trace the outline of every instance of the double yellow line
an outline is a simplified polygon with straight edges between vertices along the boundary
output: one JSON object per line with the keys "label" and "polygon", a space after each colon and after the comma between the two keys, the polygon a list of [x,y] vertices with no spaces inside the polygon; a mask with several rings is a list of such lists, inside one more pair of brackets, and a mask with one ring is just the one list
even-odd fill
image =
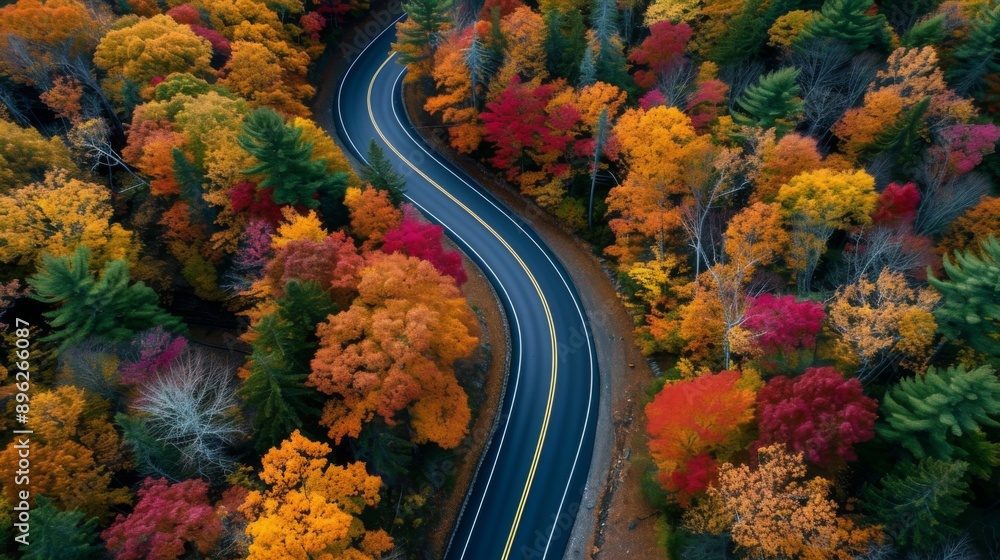
{"label": "double yellow line", "polygon": [[393,52],[383,62],[375,72],[369,84],[366,101],[369,116],[376,132],[390,150],[420,176],[470,215],[492,234],[495,238],[501,242],[518,262],[532,283],[541,301],[549,326],[552,349],[552,358],[551,375],[545,412],[541,429],[528,475],[502,556],[502,560],[508,560],[515,536],[521,519],[541,454],[549,423],[553,406],[557,378],[558,356],[558,348],[554,323],[548,303],[536,279],[518,253],[508,244],[506,240],[479,216],[407,159],[383,134],[375,119],[372,104],[372,93],[376,79],[384,68],[397,53]]}

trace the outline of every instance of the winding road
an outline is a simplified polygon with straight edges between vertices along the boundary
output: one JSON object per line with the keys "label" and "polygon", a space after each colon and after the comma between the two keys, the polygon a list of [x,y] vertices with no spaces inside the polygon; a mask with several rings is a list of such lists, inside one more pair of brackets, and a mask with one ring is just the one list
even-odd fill
{"label": "winding road", "polygon": [[511,330],[511,366],[497,430],[481,462],[445,557],[452,559],[562,558],[580,502],[591,459],[597,415],[599,382],[596,357],[585,312],[566,271],[540,238],[519,218],[456,167],[441,159],[421,140],[409,122],[401,102],[401,79],[406,70],[389,51],[396,32],[393,24],[370,43],[348,68],[339,86],[334,114],[341,139],[362,163],[370,140],[374,138],[407,181],[407,198],[431,220],[444,226],[450,237],[479,265],[493,284],[505,307]]}

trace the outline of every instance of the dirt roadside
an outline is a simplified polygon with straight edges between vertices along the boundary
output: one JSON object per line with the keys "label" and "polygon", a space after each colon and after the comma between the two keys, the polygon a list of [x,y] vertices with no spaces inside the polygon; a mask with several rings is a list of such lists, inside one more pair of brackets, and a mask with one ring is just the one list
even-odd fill
{"label": "dirt roadside", "polygon": [[641,459],[645,452],[642,429],[641,395],[653,374],[633,338],[634,321],[620,301],[614,282],[605,262],[593,254],[588,244],[565,230],[549,215],[480,163],[453,150],[447,143],[447,131],[436,125],[407,92],[405,96],[408,115],[421,135],[439,154],[458,165],[527,222],[555,253],[569,273],[578,291],[590,321],[601,374],[601,396],[596,439],[590,471],[583,495],[578,498],[579,513],[571,532],[565,559],[604,558],[616,560],[642,553],[648,554],[656,551],[653,511],[642,496],[641,484],[644,468]]}

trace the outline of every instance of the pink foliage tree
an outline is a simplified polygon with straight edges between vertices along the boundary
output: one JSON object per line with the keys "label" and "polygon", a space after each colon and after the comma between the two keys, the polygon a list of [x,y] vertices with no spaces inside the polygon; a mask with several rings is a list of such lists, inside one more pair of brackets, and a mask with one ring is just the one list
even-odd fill
{"label": "pink foliage tree", "polygon": [[452,277],[459,286],[467,282],[467,274],[464,268],[460,254],[456,251],[446,250],[443,245],[443,227],[423,221],[409,205],[404,212],[404,219],[398,227],[385,234],[382,250],[386,253],[402,252],[407,255],[425,260],[431,263],[439,273]]}
{"label": "pink foliage tree", "polygon": [[124,360],[119,369],[120,379],[122,383],[130,385],[141,385],[168,369],[187,347],[187,340],[182,337],[176,336],[168,332],[160,326],[151,329],[138,334],[131,342],[130,351],[135,358],[131,360]]}
{"label": "pink foliage tree", "polygon": [[358,280],[358,274],[364,264],[364,260],[355,244],[353,239],[338,231],[319,241],[304,239],[293,240],[276,250],[274,258],[266,265],[264,274],[275,290],[274,297],[282,297],[284,285],[291,279],[314,282],[329,291],[335,302],[343,308],[350,305]]}
{"label": "pink foliage tree", "polygon": [[993,153],[1000,138],[1000,127],[993,124],[961,124],[945,128],[940,134],[940,144],[931,148],[930,156],[935,163],[947,165],[946,171],[952,176],[962,175],[968,173],[981,163],[985,156]]}
{"label": "pink foliage tree", "polygon": [[249,182],[240,182],[232,187],[229,191],[230,202],[235,211],[247,214],[251,217],[264,220],[272,226],[276,226],[283,218],[281,206],[274,202],[272,198],[273,188],[258,189],[256,184]]}
{"label": "pink foliage tree", "polygon": [[116,560],[171,560],[182,556],[189,544],[203,555],[211,552],[221,536],[223,527],[208,499],[208,485],[202,480],[191,480],[170,484],[164,479],[146,478],[138,492],[138,500],[132,513],[126,517],[118,514],[116,521],[101,535],[107,544],[107,548]]}
{"label": "pink foliage tree", "polygon": [[846,379],[832,367],[808,368],[801,376],[791,378],[782,376],[773,378],[757,394],[758,424],[760,435],[754,449],[775,443],[785,443],[791,451],[801,453],[812,463],[822,468],[834,466],[857,459],[853,446],[874,437],[874,423],[877,416],[877,402],[864,395],[860,381],[854,378]]}
{"label": "pink foliage tree", "polygon": [[195,7],[189,3],[184,3],[170,8],[165,14],[170,17],[180,24],[197,25],[202,23],[201,15]]}
{"label": "pink foliage tree", "polygon": [[789,295],[778,297],[768,294],[763,294],[752,299],[743,327],[757,335],[755,343],[765,357],[791,354],[801,349],[815,348],[816,336],[821,329],[825,315],[822,304],[810,301],[797,302],[795,296]]}

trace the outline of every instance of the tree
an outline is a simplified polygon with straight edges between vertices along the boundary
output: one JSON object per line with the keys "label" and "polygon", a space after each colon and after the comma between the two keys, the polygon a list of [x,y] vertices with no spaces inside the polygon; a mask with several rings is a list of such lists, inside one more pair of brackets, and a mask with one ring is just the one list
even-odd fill
{"label": "tree", "polygon": [[262,491],[250,491],[240,509],[250,521],[245,531],[252,540],[247,560],[261,560],[279,557],[298,560],[341,557],[362,560],[375,560],[392,548],[392,539],[383,530],[366,530],[359,517],[365,510],[380,503],[381,478],[366,474],[364,463],[352,463],[342,466],[330,463],[326,457],[332,451],[327,444],[310,441],[296,431],[278,447],[271,449],[262,459],[260,478],[267,487]]}
{"label": "tree", "polygon": [[570,10],[565,12],[555,9],[544,12],[544,20],[546,31],[544,42],[545,56],[548,71],[552,76],[565,78],[569,83],[577,83],[579,78],[579,70],[581,62],[587,47],[586,32],[581,12],[577,10]]}
{"label": "tree", "polygon": [[634,77],[636,84],[647,91],[656,85],[657,80],[665,77],[667,73],[683,63],[685,50],[692,35],[692,30],[687,24],[681,23],[676,25],[668,21],[662,21],[650,26],[650,35],[628,56],[631,62],[648,66],[649,70],[637,70]]}
{"label": "tree", "polygon": [[334,397],[327,402],[321,423],[329,428],[329,435],[337,444],[346,436],[356,438],[364,425],[377,414],[393,426],[403,410],[407,412],[415,443],[433,442],[444,448],[456,447],[465,435],[470,415],[466,394],[451,371],[455,360],[469,356],[477,345],[478,324],[452,279],[441,276],[429,262],[399,254],[381,256],[361,271],[357,298],[349,309],[331,317],[318,328],[320,347],[313,360],[308,385]]}
{"label": "tree", "polygon": [[939,131],[939,144],[932,147],[928,152],[928,157],[936,169],[942,170],[944,175],[949,178],[963,175],[972,171],[983,162],[984,157],[994,153],[997,142],[1000,138],[1000,127],[992,124],[964,124],[951,126]]}
{"label": "tree", "polygon": [[76,167],[64,142],[57,136],[47,139],[35,129],[30,127],[23,128],[5,119],[0,119],[0,195],[9,195],[16,189],[33,182],[42,181],[48,172],[56,170],[75,171]]}
{"label": "tree", "polygon": [[173,363],[185,350],[188,342],[185,338],[172,335],[159,325],[151,329],[141,332],[131,341],[129,349],[124,352],[126,356],[120,364],[118,373],[122,384],[142,385],[168,370]]}
{"label": "tree", "polygon": [[927,550],[939,544],[949,537],[960,534],[965,528],[957,521],[966,509],[968,486],[964,479],[969,464],[961,461],[950,462],[927,458],[914,465],[908,463],[894,473],[884,476],[877,486],[866,486],[863,494],[862,507],[869,512],[875,520],[883,524],[893,541],[904,547],[919,550]]}
{"label": "tree", "polygon": [[835,560],[849,560],[866,551],[871,543],[882,539],[879,527],[858,527],[849,519],[837,515],[837,504],[828,497],[833,483],[820,477],[806,479],[806,468],[801,455],[788,453],[781,443],[758,449],[758,466],[724,464],[719,468],[718,486],[709,489],[709,497],[731,516],[731,536],[737,546],[751,556],[764,557],[783,557],[802,560],[824,558]]}
{"label": "tree", "polygon": [[[594,77],[595,81],[604,82],[628,91],[631,80],[626,70],[626,61],[619,33],[619,19],[618,6],[614,0],[594,0],[590,13],[592,38],[588,45],[588,50],[593,51],[593,57]],[[590,83],[581,83],[582,86]],[[584,60],[588,58],[585,53]]]}
{"label": "tree", "polygon": [[397,39],[392,48],[400,53],[399,61],[410,69],[406,80],[417,80],[431,73],[434,52],[441,36],[449,29],[451,21],[449,14],[452,8],[451,0],[409,0],[401,5],[407,16],[407,20],[397,24]]}
{"label": "tree", "polygon": [[733,113],[734,121],[739,124],[767,129],[774,127],[777,135],[781,136],[795,127],[802,114],[804,102],[798,97],[802,89],[795,83],[801,71],[793,67],[788,67],[761,76],[757,83],[747,88],[737,102],[741,111]]}
{"label": "tree", "polygon": [[142,331],[152,325],[159,325],[172,332],[182,331],[184,327],[180,320],[168,314],[158,306],[156,293],[141,282],[130,284],[128,265],[124,260],[114,260],[107,263],[99,277],[95,278],[89,270],[90,252],[86,246],[80,246],[73,256],[60,258],[45,256],[40,271],[27,280],[35,292],[31,298],[50,304],[60,304],[58,308],[44,313],[54,331],[42,340],[58,342],[60,351],[95,334],[110,341],[123,342],[131,339],[135,333]]}
{"label": "tree", "polygon": [[761,167],[751,199],[768,203],[773,202],[782,186],[798,174],[816,170],[823,166],[823,157],[819,152],[817,140],[795,133],[787,133],[775,142],[769,135],[765,137],[761,145]]}
{"label": "tree", "polygon": [[324,236],[319,240],[303,238],[289,241],[276,249],[274,258],[265,266],[260,288],[263,293],[272,298],[277,299],[284,296],[286,286],[290,280],[298,280],[302,282],[313,282],[329,294],[341,308],[349,306],[355,296],[360,271],[364,266],[364,260],[353,240],[340,231]]}
{"label": "tree", "polygon": [[386,233],[398,227],[403,219],[403,213],[393,205],[386,192],[367,186],[361,189],[350,187],[345,196],[345,204],[350,211],[351,221],[351,227],[355,236],[363,240],[367,246],[376,245],[382,242]]}
{"label": "tree", "polygon": [[245,378],[240,389],[245,409],[252,411],[253,433],[256,449],[261,453],[280,444],[292,431],[303,428],[318,419],[321,399],[319,393],[304,385],[309,373],[309,363],[319,343],[315,333],[317,324],[337,310],[328,293],[315,283],[292,280],[285,284],[283,297],[277,301],[277,312],[264,316],[253,328],[252,353],[249,362],[244,366]]}
{"label": "tree", "polygon": [[203,480],[187,480],[172,484],[164,479],[146,478],[138,491],[138,499],[131,514],[127,516],[119,514],[114,523],[101,534],[115,560],[171,560],[181,557],[192,547],[202,554],[210,554],[222,534],[222,525],[208,499],[208,486]]}
{"label": "tree", "polygon": [[[702,479],[704,484],[692,485],[690,477],[686,478],[687,486],[683,489],[676,483],[682,481],[674,477],[676,472],[689,472],[708,457],[714,463],[709,454],[716,454],[739,439],[741,428],[753,419],[754,390],[742,385],[738,371],[724,371],[715,375],[710,374],[667,384],[645,408],[650,452],[658,468],[660,483],[668,490],[681,493],[679,497],[683,502],[693,494],[704,489],[711,480]],[[699,470],[708,469],[703,464]]]}
{"label": "tree", "polygon": [[71,0],[19,0],[18,2],[5,5],[0,13],[0,65],[5,73],[19,82],[47,89],[51,82],[51,74],[60,62],[92,52],[101,34],[100,16],[82,2]]}
{"label": "tree", "polygon": [[979,11],[966,34],[965,39],[952,53],[953,63],[949,66],[947,76],[949,84],[959,93],[977,95],[982,93],[989,75],[1000,71],[1000,6],[989,7],[985,5]]}
{"label": "tree", "polygon": [[608,254],[617,257],[622,264],[632,264],[646,249],[646,243],[651,241],[654,256],[659,260],[664,259],[670,237],[681,227],[681,212],[676,202],[679,197],[690,192],[686,178],[687,163],[691,155],[711,148],[709,137],[697,135],[688,117],[674,107],[657,106],[646,111],[639,109],[628,110],[619,118],[614,130],[618,150],[629,173],[621,185],[611,189],[607,198],[608,210],[612,215],[609,225],[616,237],[616,245],[605,249]]}
{"label": "tree", "polygon": [[797,270],[799,292],[809,291],[812,278],[821,256],[825,253],[828,241],[834,230],[867,223],[877,203],[877,194],[874,190],[874,178],[863,171],[839,172],[826,169],[819,169],[798,174],[780,188],[776,200],[783,208],[787,219],[793,226],[790,258],[792,267]]}
{"label": "tree", "polygon": [[803,349],[813,349],[816,344],[816,337],[822,328],[825,315],[822,304],[807,300],[797,302],[795,296],[789,295],[777,297],[766,293],[752,298],[741,328],[747,330],[749,340],[741,345],[737,352],[754,357],[770,358],[781,357],[794,365],[795,353]]}
{"label": "tree", "polygon": [[452,147],[464,153],[471,153],[482,140],[482,127],[478,120],[478,109],[485,87],[485,73],[488,55],[484,51],[478,30],[481,25],[477,23],[461,33],[454,33],[439,48],[435,56],[435,63],[432,75],[439,93],[427,98],[424,108],[431,115],[441,114],[442,122],[447,125]]}
{"label": "tree", "polygon": [[872,46],[883,47],[891,44],[888,24],[884,15],[878,13],[872,14],[873,0],[831,0],[824,2],[820,11],[803,33],[806,39],[820,39],[827,38],[841,41],[849,46],[855,52],[861,52]]}
{"label": "tree", "polygon": [[165,15],[157,15],[147,19],[136,20],[134,24],[109,31],[101,40],[94,53],[94,62],[109,74],[104,87],[112,92],[119,102],[127,102],[126,90],[129,83],[140,87],[144,98],[148,99],[152,91],[151,80],[157,76],[166,76],[175,72],[185,72],[197,75],[209,76],[212,72],[210,65],[212,50],[210,43],[197,35],[186,25],[182,25]]}
{"label": "tree", "polygon": [[203,351],[189,349],[174,362],[168,371],[142,386],[133,405],[135,414],[132,420],[142,422],[139,431],[156,442],[154,449],[166,450],[162,457],[151,455],[141,469],[151,473],[175,473],[170,478],[202,477],[217,480],[221,474],[229,474],[233,461],[228,451],[244,434],[244,429],[234,412],[239,402],[233,382],[233,367],[222,360]]}
{"label": "tree", "polygon": [[645,13],[645,24],[650,27],[659,22],[665,21],[680,22],[688,22],[696,19],[701,10],[700,0],[655,0],[648,7]]}
{"label": "tree", "polygon": [[276,203],[286,205],[301,205],[311,208],[319,208],[321,196],[342,199],[347,184],[348,174],[341,172],[329,174],[324,161],[311,159],[313,144],[302,140],[302,129],[285,123],[281,116],[271,109],[260,108],[248,115],[243,125],[243,132],[238,141],[241,148],[256,158],[257,163],[242,172],[248,175],[261,175],[264,179],[258,184],[261,189],[273,188],[272,198]]}
{"label": "tree", "polygon": [[1000,343],[997,338],[1000,328],[1000,248],[1000,242],[992,234],[982,245],[979,256],[970,251],[954,253],[954,261],[946,256],[943,265],[949,280],[939,279],[930,272],[928,280],[943,296],[943,303],[935,312],[942,334],[952,340],[961,340],[977,351],[991,357],[1000,356]]}
{"label": "tree", "polygon": [[853,447],[875,436],[874,425],[876,418],[877,403],[864,395],[861,384],[857,379],[846,379],[832,367],[809,368],[800,376],[794,378],[779,376],[772,379],[757,394],[758,427],[761,435],[754,445],[758,448],[775,443],[784,443],[791,452],[802,454],[810,463],[822,468],[830,468],[858,459]]}
{"label": "tree", "polygon": [[926,288],[920,289],[910,288],[903,274],[886,268],[882,271],[874,282],[863,275],[856,283],[842,287],[835,295],[828,310],[830,327],[842,336],[839,342],[847,356],[846,361],[857,368],[857,376],[866,383],[877,377],[887,369],[897,364],[918,372],[923,371],[930,356],[937,325],[932,313],[939,299],[938,295]]}
{"label": "tree", "polygon": [[880,406],[881,420],[875,428],[882,442],[902,447],[917,461],[932,458],[946,461],[960,459],[969,463],[970,473],[987,478],[998,453],[996,444],[986,443],[983,449],[983,429],[1000,427],[1000,383],[990,366],[980,366],[968,372],[963,366],[954,366],[943,370],[931,367],[925,375],[904,379],[888,391]]}
{"label": "tree", "polygon": [[133,233],[112,221],[113,210],[110,192],[106,187],[70,178],[61,172],[47,175],[44,182],[22,187],[0,198],[0,261],[24,267],[41,264],[45,254],[55,257],[70,255],[81,246],[87,246],[94,257],[93,266],[99,267],[113,260],[123,259],[131,264],[138,262],[139,247]]}
{"label": "tree", "polygon": [[448,276],[454,279],[457,286],[464,284],[468,278],[462,260],[461,254],[456,251],[446,250],[443,244],[443,237],[444,227],[423,221],[415,211],[409,208],[398,227],[385,233],[382,251],[388,254],[399,252],[430,262],[440,274]]}
{"label": "tree", "polygon": [[897,183],[889,183],[879,196],[877,209],[872,216],[873,224],[891,227],[912,225],[916,217],[921,197],[919,191],[914,183],[908,183],[901,185]]}
{"label": "tree", "polygon": [[285,68],[292,65],[293,69],[309,65],[309,55],[304,52],[290,53],[291,57],[302,59],[291,65],[288,56],[274,52],[264,44],[246,41],[235,41],[232,45],[232,54],[221,72],[221,77],[218,82],[249,101],[255,107],[268,107],[290,116],[304,116],[309,114],[309,109],[302,103],[316,92],[309,84],[300,84],[301,78],[294,72],[290,72]]}
{"label": "tree", "polygon": [[24,560],[48,560],[61,557],[83,560],[97,560],[103,557],[102,547],[97,543],[99,518],[93,516],[85,521],[85,514],[79,510],[59,511],[50,500],[44,496],[37,496],[31,514],[31,536],[30,545],[20,547]]}
{"label": "tree", "polygon": [[374,189],[386,192],[394,206],[404,201],[406,180],[394,168],[392,164],[386,156],[380,145],[372,138],[369,143],[365,159],[367,164],[359,174],[361,180],[371,185]]}

